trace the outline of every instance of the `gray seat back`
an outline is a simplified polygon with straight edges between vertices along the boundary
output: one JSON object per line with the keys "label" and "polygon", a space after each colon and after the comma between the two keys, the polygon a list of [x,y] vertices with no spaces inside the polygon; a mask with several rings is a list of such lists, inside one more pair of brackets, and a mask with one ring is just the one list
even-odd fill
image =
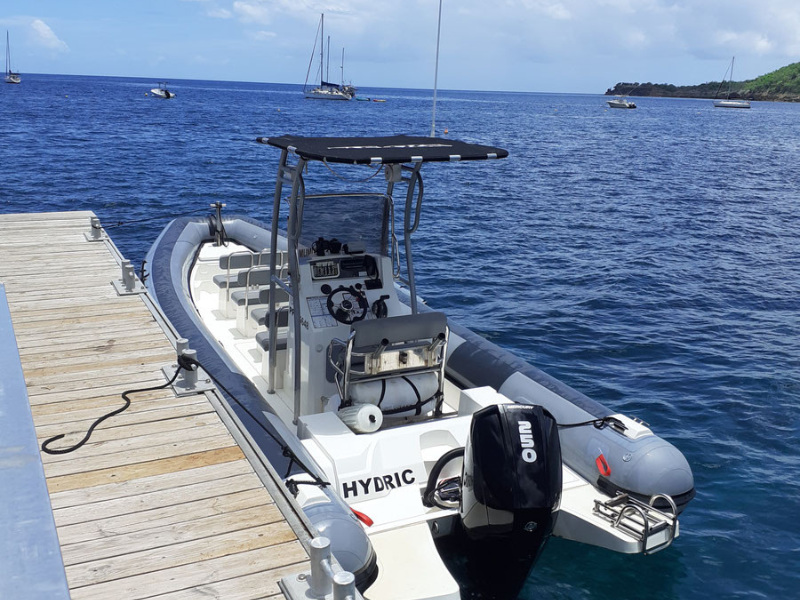
{"label": "gray seat back", "polygon": [[[359,321],[351,324],[351,332],[347,342],[333,340],[328,350],[329,362],[335,372],[334,379],[345,404],[350,403],[352,386],[368,382],[428,374],[435,374],[439,385],[435,385],[436,414],[440,413],[444,387],[444,367],[448,334],[447,317],[442,313],[430,312],[418,314]],[[419,402],[406,410],[415,410],[418,415],[422,406],[431,398],[419,398]]]}
{"label": "gray seat back", "polygon": [[369,348],[378,346],[385,341],[389,345],[427,340],[431,341],[445,335],[447,331],[447,317],[442,313],[435,312],[407,315],[379,319],[358,321],[352,324],[351,329],[354,335],[353,342],[354,351],[362,352]]}

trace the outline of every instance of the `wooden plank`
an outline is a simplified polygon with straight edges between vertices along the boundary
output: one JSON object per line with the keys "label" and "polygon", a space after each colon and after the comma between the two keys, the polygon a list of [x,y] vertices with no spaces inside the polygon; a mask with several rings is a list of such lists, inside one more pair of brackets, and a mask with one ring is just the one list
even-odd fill
{"label": "wooden plank", "polygon": [[248,529],[255,529],[283,521],[283,517],[277,507],[270,505],[252,507],[230,513],[223,513],[159,527],[150,527],[142,531],[114,535],[109,532],[108,537],[72,544],[62,545],[62,555],[65,566],[106,559],[202,539],[210,538]]}
{"label": "wooden plank", "polygon": [[64,333],[55,331],[53,336],[40,335],[36,336],[24,336],[18,343],[18,348],[21,356],[41,355],[51,352],[60,352],[83,348],[95,348],[110,344],[129,343],[151,340],[160,340],[165,346],[172,347],[165,335],[154,321],[143,326],[137,323],[128,324],[124,322],[119,324],[111,330],[78,333],[72,332]]}
{"label": "wooden plank", "polygon": [[70,374],[96,371],[98,366],[102,366],[104,371],[109,367],[141,365],[148,363],[157,362],[161,364],[168,363],[175,358],[175,353],[172,349],[168,351],[162,348],[138,350],[134,356],[127,355],[120,358],[109,359],[103,356],[83,357],[78,357],[52,361],[45,367],[23,369],[25,377],[33,379]]}
{"label": "wooden plank", "polygon": [[122,467],[114,467],[89,473],[81,473],[57,477],[48,478],[48,488],[51,493],[106,484],[113,481],[119,482],[208,465],[230,462],[244,458],[244,453],[236,446],[220,449],[130,465]]}
{"label": "wooden plank", "polygon": [[[223,488],[229,484],[226,479],[240,475],[255,475],[248,461],[240,460],[239,461],[203,466],[176,472],[146,477],[125,482],[116,482],[87,489],[79,489],[51,494],[51,504],[56,513],[58,519],[65,514],[62,509],[94,503],[87,519],[93,519],[101,505],[97,503],[123,499],[159,491],[170,490],[170,497],[174,501],[174,490],[178,490],[183,501],[183,494],[188,493],[187,486],[213,481],[215,486]],[[133,507],[122,504],[121,514],[136,512]],[[96,516],[100,519],[108,514]],[[83,516],[87,516],[82,508]]]}
{"label": "wooden plank", "polygon": [[[143,455],[139,451],[175,442],[180,443],[185,440],[197,440],[221,436],[231,437],[224,424],[218,422],[201,427],[197,427],[187,430],[169,431],[109,440],[105,441],[95,441],[91,438],[86,444],[74,452],[66,454],[42,454],[43,463],[49,464],[58,462],[91,458],[123,452],[134,454],[139,458]],[[126,464],[121,461],[117,464]]]}
{"label": "wooden plank", "polygon": [[[76,543],[118,535],[136,532],[157,527],[165,527],[215,515],[256,507],[260,510],[273,510],[273,505],[265,501],[270,498],[262,487],[254,487],[250,489],[227,494],[222,492],[217,488],[211,492],[212,497],[188,502],[175,503],[162,507],[131,513],[126,513],[111,517],[67,525],[58,526],[58,534],[61,545]],[[175,492],[181,493],[177,487],[172,493],[172,501],[175,502]],[[250,473],[246,479],[248,483],[253,483],[253,477]],[[91,512],[91,507],[81,507],[84,512]]]}
{"label": "wooden plank", "polygon": [[[176,431],[207,425],[219,421],[217,414],[201,403],[193,407],[196,412],[188,415],[156,420],[147,420],[140,423],[126,424],[120,427],[96,428],[91,437],[92,442],[97,442],[167,431]],[[76,429],[58,442],[59,447],[77,443],[83,436],[88,427],[87,423],[83,429]],[[38,439],[41,443],[47,436]]]}
{"label": "wooden plank", "polygon": [[[121,405],[124,401],[120,392],[112,395],[84,398],[79,395],[76,399],[58,401],[47,403],[31,403],[31,411],[37,425],[49,424],[55,422],[78,420],[89,416],[82,417],[77,415],[77,411],[83,411],[110,408]],[[132,401],[128,411],[150,410],[163,406],[177,405],[185,403],[190,403],[197,400],[197,396],[187,396],[176,398],[171,389],[161,389],[145,392],[139,392],[129,395]],[[56,421],[48,421],[45,417],[54,418],[64,416]],[[158,383],[149,387],[155,387]],[[154,405],[153,401],[158,401]]]}
{"label": "wooden plank", "polygon": [[[151,425],[155,422],[173,420],[178,417],[184,417],[215,412],[209,403],[201,401],[195,403],[138,412],[124,412],[109,419],[100,424],[94,432],[92,438],[97,441],[111,437],[120,438],[131,434],[128,426],[136,424],[144,424]],[[66,423],[59,423],[37,427],[36,435],[40,441],[60,434],[65,434],[64,438],[58,442],[57,447],[67,446],[80,440],[97,417],[88,419]]]}
{"label": "wooden plank", "polygon": [[[174,544],[168,547],[135,552],[111,560],[103,559],[65,567],[69,584],[71,589],[162,570],[273,546],[288,542],[294,539],[294,534],[285,522],[280,522],[245,530],[232,532],[204,539]],[[289,562],[297,562],[296,558]]]}
{"label": "wooden plank", "polygon": [[92,211],[55,211],[51,212],[38,212],[18,213],[4,214],[0,215],[0,224],[22,222],[26,223],[35,222],[51,223],[62,222],[84,222],[88,228],[90,222],[90,218],[97,215]]}
{"label": "wooden plank", "polygon": [[82,342],[78,344],[66,344],[60,347],[50,348],[44,347],[38,352],[29,352],[20,356],[23,368],[30,366],[34,367],[39,363],[53,364],[58,363],[63,364],[66,359],[77,358],[85,358],[92,362],[101,362],[111,356],[119,354],[130,355],[157,349],[161,350],[174,351],[164,335],[156,336],[150,333],[151,335],[129,339],[122,339],[98,340],[92,345]]}
{"label": "wooden plank", "polygon": [[113,308],[126,307],[133,304],[139,299],[133,296],[118,296],[112,285],[109,285],[106,291],[91,298],[53,299],[27,301],[11,309],[12,320],[40,314],[44,311],[52,312],[57,311],[71,315],[88,314],[96,314],[98,309],[108,305]]}
{"label": "wooden plank", "polygon": [[52,462],[45,462],[44,467],[46,478],[57,478],[82,473],[90,473],[133,465],[145,465],[149,462],[190,455],[200,452],[232,447],[238,448],[227,430],[224,435],[220,435],[198,439],[185,439],[166,444],[147,447],[136,452],[129,452],[125,451],[86,457],[76,456],[79,452],[69,454],[67,460]]}
{"label": "wooden plank", "polygon": [[[58,326],[67,325],[115,321],[135,317],[143,318],[144,316],[139,307],[133,304],[122,306],[108,302],[99,304],[92,310],[82,310],[76,309],[58,320]],[[54,322],[53,317],[53,311],[39,310],[28,315],[12,314],[12,322],[16,332],[20,329],[26,331],[26,325],[36,323],[30,328],[40,328],[44,326],[53,329]]]}
{"label": "wooden plank", "polygon": [[271,570],[296,565],[298,570],[302,570],[307,557],[299,542],[293,541],[284,544],[192,563],[178,567],[140,574],[91,586],[74,588],[71,592],[72,600],[107,600],[111,598],[123,598],[127,600],[139,600],[161,593],[190,589],[200,584],[217,582],[255,573],[267,572]]}
{"label": "wooden plank", "polygon": [[[118,369],[114,372],[108,372],[100,371],[95,377],[87,373],[83,378],[77,377],[62,380],[56,377],[52,382],[28,379],[28,394],[33,404],[45,402],[52,398],[71,399],[83,397],[94,397],[105,394],[114,393],[118,394],[129,389],[141,389],[167,382],[158,364],[151,364],[140,368],[125,370]],[[39,399],[39,396],[47,396],[47,399]]]}
{"label": "wooden plank", "polygon": [[164,335],[161,329],[154,320],[126,320],[108,324],[101,330],[87,331],[82,326],[64,330],[60,329],[52,332],[29,332],[17,337],[17,342],[20,353],[28,353],[37,351],[43,347],[58,347],[63,344],[95,340],[105,340],[124,337],[131,335]]}
{"label": "wooden plank", "polygon": [[154,600],[207,600],[211,598],[230,600],[276,600],[284,598],[278,584],[282,578],[306,571],[310,568],[306,563],[298,563],[289,565],[242,576],[231,578],[178,591],[150,597]]}

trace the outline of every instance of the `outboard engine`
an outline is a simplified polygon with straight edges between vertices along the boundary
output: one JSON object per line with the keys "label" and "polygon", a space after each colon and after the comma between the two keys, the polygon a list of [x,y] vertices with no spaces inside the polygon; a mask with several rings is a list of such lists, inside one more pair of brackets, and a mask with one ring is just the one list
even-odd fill
{"label": "outboard engine", "polygon": [[466,575],[469,583],[479,589],[482,595],[503,598],[515,598],[529,572],[542,550],[554,527],[562,489],[562,469],[559,436],[555,419],[548,411],[540,406],[509,404],[488,406],[474,414],[464,452],[461,498],[459,508],[462,530],[458,544],[466,559]]}

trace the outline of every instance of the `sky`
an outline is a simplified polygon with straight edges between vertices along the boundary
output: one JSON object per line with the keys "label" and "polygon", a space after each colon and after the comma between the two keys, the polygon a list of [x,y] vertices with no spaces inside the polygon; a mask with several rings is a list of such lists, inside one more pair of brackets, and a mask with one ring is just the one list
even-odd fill
{"label": "sky", "polygon": [[[159,79],[198,79],[302,84],[305,80],[321,13],[325,12],[325,36],[331,35],[331,80],[339,82],[342,47],[345,51],[345,79],[360,87],[433,88],[439,0],[1,0],[0,28],[9,30],[15,72],[140,77]],[[438,84],[441,89],[576,93],[602,93],[618,81],[690,84],[721,80],[733,54],[736,58],[735,80],[749,79],[800,60],[800,0],[443,0]]]}

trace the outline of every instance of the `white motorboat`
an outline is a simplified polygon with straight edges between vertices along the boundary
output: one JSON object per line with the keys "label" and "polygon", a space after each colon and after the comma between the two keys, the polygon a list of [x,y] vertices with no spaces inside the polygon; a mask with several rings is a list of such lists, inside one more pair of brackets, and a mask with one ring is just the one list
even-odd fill
{"label": "white motorboat", "polygon": [[728,80],[728,89],[726,99],[714,100],[713,103],[715,107],[728,108],[743,108],[747,109],[751,108],[750,102],[748,100],[740,99],[731,99],[731,88],[735,58],[735,55],[732,59],[729,67],[715,95],[719,94],[719,90],[723,84],[728,73],[728,70],[730,71],[730,76]]}
{"label": "white motorboat", "polygon": [[609,107],[611,108],[632,109],[636,109],[636,104],[632,101],[627,100],[625,97],[617,97],[606,101]]}
{"label": "white motorboat", "polygon": [[12,71],[11,64],[10,49],[9,34],[7,30],[6,58],[6,69],[5,82],[11,84],[21,84],[21,79],[20,74]]}
{"label": "white motorboat", "polygon": [[155,97],[165,99],[171,99],[176,97],[175,93],[168,90],[166,86],[167,86],[168,82],[158,82],[158,87],[150,90],[151,94]]}
{"label": "white motorboat", "polygon": [[[148,253],[146,285],[177,332],[196,353],[197,362],[185,361],[184,368],[200,367],[214,380],[317,530],[331,540],[331,550],[367,599],[460,599],[460,583],[491,597],[513,598],[551,534],[624,553],[651,553],[669,546],[679,532],[678,516],[695,494],[692,472],[682,453],[638,419],[615,413],[428,307],[417,298],[411,237],[420,224],[422,193],[421,169],[424,163],[501,159],[509,154],[499,148],[428,137],[314,138],[286,136],[257,140],[281,151],[271,222],[265,225],[247,217],[223,216],[221,203],[210,218],[182,217],[167,225]],[[312,182],[333,171],[365,169],[385,173],[386,187],[376,190],[376,178],[368,177],[364,193],[306,194],[306,174],[324,162]],[[457,582],[439,550],[449,547],[467,562]]]}
{"label": "white motorboat", "polygon": [[[320,48],[318,73],[320,84],[312,88],[308,88],[308,81],[316,50],[317,37],[315,41],[303,91],[305,99],[343,100],[350,100],[354,97],[356,90],[352,85],[337,84],[326,81],[324,69],[324,14],[322,14],[318,28]],[[328,38],[328,55],[330,55],[330,38]],[[342,77],[343,75],[343,69],[344,51],[343,49],[342,62]],[[330,79],[328,67],[328,75],[327,79]]]}

